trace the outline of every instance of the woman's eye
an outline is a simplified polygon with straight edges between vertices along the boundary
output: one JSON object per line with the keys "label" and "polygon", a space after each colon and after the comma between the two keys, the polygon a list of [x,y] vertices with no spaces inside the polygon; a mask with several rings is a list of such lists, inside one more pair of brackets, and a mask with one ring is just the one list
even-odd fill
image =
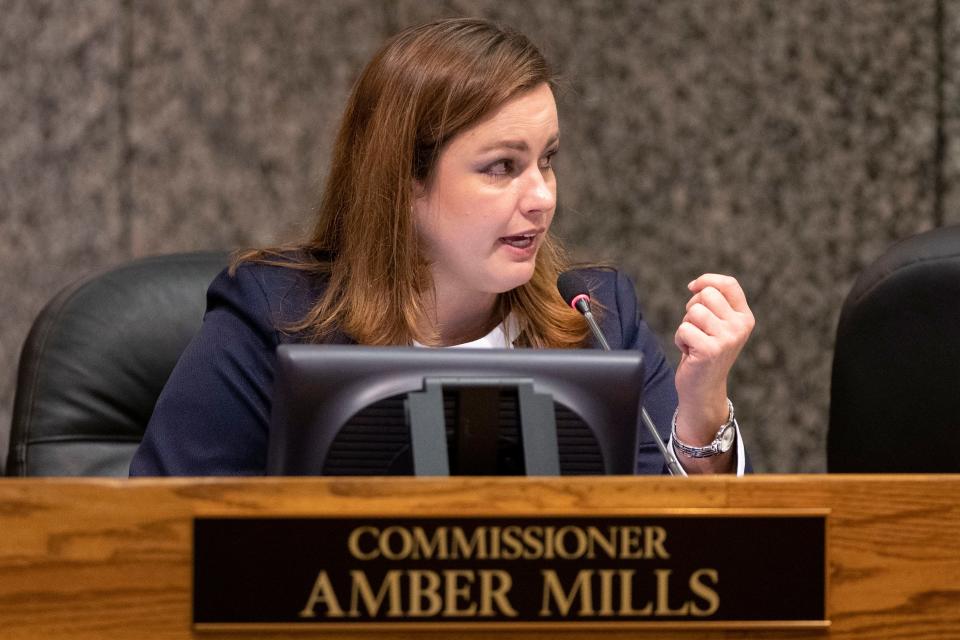
{"label": "woman's eye", "polygon": [[545,170],[546,169],[551,169],[553,165],[553,159],[557,152],[556,150],[546,153],[545,157],[540,160],[540,168]]}
{"label": "woman's eye", "polygon": [[514,169],[514,164],[512,160],[504,159],[489,165],[485,171],[488,175],[495,176],[506,176],[512,174]]}

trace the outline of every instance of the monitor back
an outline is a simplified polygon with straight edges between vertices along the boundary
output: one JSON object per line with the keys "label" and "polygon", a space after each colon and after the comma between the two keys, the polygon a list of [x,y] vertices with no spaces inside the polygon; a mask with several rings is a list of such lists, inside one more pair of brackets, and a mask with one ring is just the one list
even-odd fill
{"label": "monitor back", "polygon": [[[346,345],[284,345],[278,348],[267,472],[276,475],[407,475],[413,473],[409,426],[404,403],[408,393],[422,391],[425,379],[455,379],[462,383],[498,381],[497,466],[486,473],[523,474],[523,467],[516,393],[509,387],[512,380],[532,380],[537,393],[549,393],[554,401],[561,475],[632,474],[635,466],[643,373],[641,354],[629,351],[525,349],[509,350],[435,349]],[[452,474],[459,472],[456,420],[460,395],[454,390],[444,390],[443,401]]]}

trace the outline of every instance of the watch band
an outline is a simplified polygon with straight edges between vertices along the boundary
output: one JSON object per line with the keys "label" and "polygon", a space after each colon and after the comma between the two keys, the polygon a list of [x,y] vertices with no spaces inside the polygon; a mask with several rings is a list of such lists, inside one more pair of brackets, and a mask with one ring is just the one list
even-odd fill
{"label": "watch band", "polygon": [[694,458],[703,458],[716,456],[726,452],[722,449],[723,437],[727,430],[735,426],[735,417],[734,406],[728,397],[727,401],[729,413],[727,421],[720,427],[711,443],[702,447],[693,446],[683,442],[678,436],[677,431],[677,420],[679,408],[674,411],[671,425],[673,446],[678,452],[687,457]]}

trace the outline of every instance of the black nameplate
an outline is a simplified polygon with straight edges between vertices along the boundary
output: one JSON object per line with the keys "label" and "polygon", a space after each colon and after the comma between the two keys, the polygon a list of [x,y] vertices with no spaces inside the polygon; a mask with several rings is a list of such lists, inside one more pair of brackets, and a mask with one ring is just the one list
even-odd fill
{"label": "black nameplate", "polygon": [[194,526],[194,583],[193,620],[198,629],[250,625],[438,624],[560,623],[621,624],[690,623],[729,627],[826,626],[826,515],[654,515],[646,517],[218,518],[196,518]]}

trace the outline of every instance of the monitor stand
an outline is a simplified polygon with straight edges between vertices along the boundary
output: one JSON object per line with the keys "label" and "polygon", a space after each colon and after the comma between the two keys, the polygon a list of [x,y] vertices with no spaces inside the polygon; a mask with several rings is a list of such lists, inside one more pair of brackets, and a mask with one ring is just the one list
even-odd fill
{"label": "monitor stand", "polygon": [[532,379],[526,378],[424,378],[423,391],[408,393],[405,404],[411,436],[411,449],[415,476],[450,476],[450,469],[443,401],[444,390],[455,390],[459,396],[459,413],[456,420],[459,470],[460,475],[489,475],[496,466],[496,448],[499,425],[499,397],[502,389],[515,389],[517,393],[521,444],[526,476],[560,476],[558,437],[552,395],[535,392]]}

